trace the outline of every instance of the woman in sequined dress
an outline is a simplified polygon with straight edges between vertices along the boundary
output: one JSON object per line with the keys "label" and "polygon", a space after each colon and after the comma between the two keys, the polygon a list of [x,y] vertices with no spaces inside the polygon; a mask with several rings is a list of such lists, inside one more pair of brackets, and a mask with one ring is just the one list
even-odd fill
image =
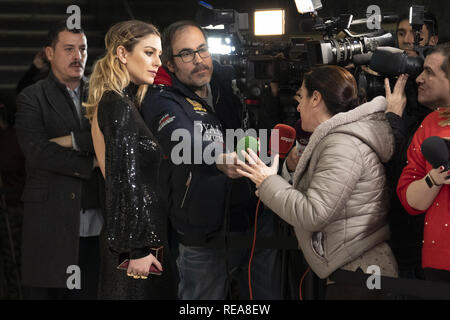
{"label": "woman in sequined dress", "polygon": [[[106,55],[96,62],[90,80],[89,98],[86,104],[87,114],[92,122],[92,133],[97,159],[105,180],[105,226],[102,234],[103,250],[99,297],[105,299],[170,299],[176,297],[169,264],[160,263],[150,250],[163,247],[165,258],[168,262],[165,229],[165,216],[159,199],[157,182],[161,153],[158,143],[143,121],[138,109],[147,89],[147,85],[152,84],[160,64],[161,44],[159,31],[153,25],[135,20],[118,23],[111,27],[105,36]],[[124,271],[116,268],[125,259],[129,259],[128,269]],[[163,273],[161,275],[148,275],[151,265]]]}

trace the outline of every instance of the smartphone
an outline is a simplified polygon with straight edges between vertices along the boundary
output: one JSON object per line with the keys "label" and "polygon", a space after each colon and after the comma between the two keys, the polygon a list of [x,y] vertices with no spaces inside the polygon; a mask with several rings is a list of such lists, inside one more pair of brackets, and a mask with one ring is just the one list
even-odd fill
{"label": "smartphone", "polygon": [[[162,263],[163,253],[163,247],[158,247],[160,248],[151,248],[151,252],[150,253],[154,255],[160,263]],[[124,261],[120,263],[117,267],[117,269],[127,271],[128,269],[129,263],[129,259],[125,259]],[[150,267],[149,274],[154,275],[162,275],[162,272],[159,270],[152,264]]]}

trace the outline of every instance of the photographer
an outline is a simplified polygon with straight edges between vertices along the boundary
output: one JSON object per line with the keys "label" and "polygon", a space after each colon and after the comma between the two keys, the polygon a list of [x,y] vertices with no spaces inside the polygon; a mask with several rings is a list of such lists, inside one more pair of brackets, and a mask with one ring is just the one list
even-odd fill
{"label": "photographer", "polygon": [[[395,154],[387,166],[387,175],[390,188],[390,207],[389,218],[391,230],[391,246],[398,263],[400,277],[423,279],[423,271],[420,267],[421,255],[421,243],[423,236],[423,216],[411,216],[406,213],[395,192],[398,180],[406,163],[406,154],[413,135],[423,120],[432,110],[433,106],[428,105],[424,106],[418,97],[418,88],[413,78],[407,75],[400,75],[392,91],[388,79],[385,79],[386,98],[388,103],[386,115],[394,134],[395,140]],[[399,48],[404,50],[410,56],[416,56],[416,52],[412,50],[414,45],[414,35],[407,14],[399,18],[397,26],[397,37]],[[425,13],[425,23],[422,27],[420,46],[435,45],[438,40],[438,27],[436,19],[432,13]]]}
{"label": "photographer", "polygon": [[[397,35],[398,47],[406,52],[410,56],[417,56],[417,54],[414,50],[414,32],[412,27],[409,21],[409,14],[404,14],[399,17],[397,25]],[[438,42],[438,29],[437,20],[433,13],[426,12],[424,15],[425,22],[420,32],[421,41],[419,42],[420,46],[435,46]]]}
{"label": "photographer", "polygon": [[397,191],[398,197],[409,214],[418,215],[425,213],[424,237],[422,243],[422,265],[427,280],[449,282],[450,258],[449,227],[450,221],[448,214],[450,205],[448,197],[450,180],[446,178],[448,173],[443,166],[433,169],[430,163],[425,158],[421,151],[422,142],[430,136],[438,136],[447,139],[450,135],[449,125],[450,121],[449,111],[450,101],[450,88],[448,78],[448,61],[450,54],[450,42],[435,47],[427,56],[424,63],[424,70],[417,79],[419,86],[418,101],[435,111],[428,115],[422,123],[413,138],[407,154],[408,163],[403,171],[398,184]]}

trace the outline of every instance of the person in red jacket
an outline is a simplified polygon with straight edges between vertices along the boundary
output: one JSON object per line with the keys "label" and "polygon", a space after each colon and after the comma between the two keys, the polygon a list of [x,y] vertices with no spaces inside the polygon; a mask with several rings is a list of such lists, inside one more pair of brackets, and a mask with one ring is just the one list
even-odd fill
{"label": "person in red jacket", "polygon": [[397,188],[397,193],[401,202],[410,215],[416,215],[425,213],[424,237],[422,247],[422,265],[427,280],[436,281],[450,281],[450,179],[445,179],[450,173],[442,167],[434,169],[426,160],[421,151],[421,146],[424,140],[431,136],[437,136],[450,139],[450,93],[449,78],[447,69],[449,64],[450,50],[450,42],[436,46],[427,56],[424,63],[423,71],[416,80],[419,85],[418,94],[419,102],[435,110],[426,117],[415,134],[408,150],[407,157],[407,164],[402,173]]}

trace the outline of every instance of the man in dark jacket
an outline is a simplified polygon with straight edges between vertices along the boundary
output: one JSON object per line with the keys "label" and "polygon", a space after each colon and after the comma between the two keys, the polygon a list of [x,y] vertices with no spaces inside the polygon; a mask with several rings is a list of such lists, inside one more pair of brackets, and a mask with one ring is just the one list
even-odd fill
{"label": "man in dark jacket", "polygon": [[99,171],[96,164],[88,120],[84,116],[84,109],[81,104],[87,97],[87,82],[83,76],[87,55],[87,40],[82,30],[68,30],[64,22],[56,25],[49,31],[46,50],[46,54],[52,68],[48,77],[24,89],[17,99],[16,125],[18,140],[25,157],[27,174],[26,183],[22,199],[24,203],[22,270],[25,298],[38,299],[92,299],[96,297],[99,259],[98,237],[103,223],[99,199]]}
{"label": "man in dark jacket", "polygon": [[[180,277],[179,299],[226,299],[228,274],[235,269],[248,265],[248,243],[239,248],[225,244],[224,234],[246,236],[252,228],[256,204],[253,186],[236,172],[236,152],[224,149],[226,129],[241,129],[242,105],[232,91],[229,70],[213,61],[207,46],[206,37],[201,28],[193,22],[181,21],[168,26],[163,36],[163,54],[162,61],[165,68],[159,69],[154,88],[150,89],[142,106],[145,121],[162,146],[165,158],[160,169],[162,192],[167,202],[172,226],[180,240],[177,262]],[[265,286],[267,292],[257,298],[278,298],[281,294],[267,281],[280,281],[275,271],[272,277],[253,278],[253,286]],[[241,284],[241,297],[248,297],[248,280],[243,276]],[[275,264],[276,255],[262,258],[269,264]]]}
{"label": "man in dark jacket", "polygon": [[[387,167],[387,174],[390,192],[390,205],[389,219],[391,230],[391,238],[390,245],[397,259],[400,277],[424,279],[424,275],[421,266],[421,248],[423,236],[424,215],[412,216],[408,214],[399,201],[396,191],[397,184],[404,167],[407,163],[407,150],[416,131],[424,119],[433,110],[418,103],[418,89],[414,79],[406,75],[401,75],[391,92],[389,82],[385,79],[386,96],[388,104],[386,112],[386,116],[391,126],[395,139],[395,153]],[[399,16],[397,27],[397,36],[399,48],[404,50],[410,56],[417,56],[417,52],[413,51],[414,39],[414,34],[407,15]],[[425,14],[426,23],[423,25],[421,33],[422,37],[420,46],[436,45],[438,41],[438,30],[437,21],[432,13]]]}

